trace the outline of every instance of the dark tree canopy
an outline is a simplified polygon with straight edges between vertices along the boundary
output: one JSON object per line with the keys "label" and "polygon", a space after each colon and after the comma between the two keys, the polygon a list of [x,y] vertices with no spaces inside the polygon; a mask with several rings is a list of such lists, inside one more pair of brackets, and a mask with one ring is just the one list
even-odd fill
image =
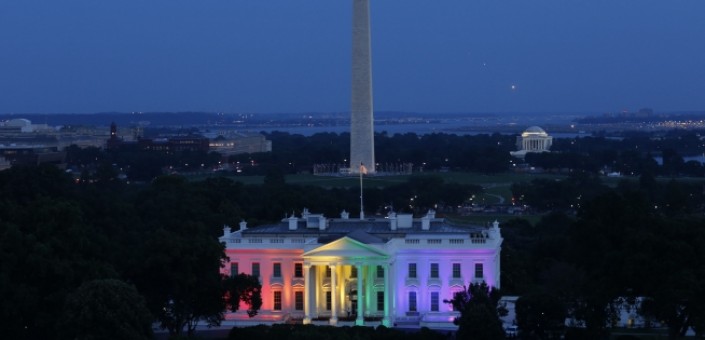
{"label": "dark tree canopy", "polygon": [[67,298],[63,313],[59,322],[59,331],[63,339],[149,339],[153,339],[152,326],[152,317],[147,309],[143,298],[134,287],[118,280],[108,279],[90,281],[83,284],[74,292],[70,294]]}
{"label": "dark tree canopy", "polygon": [[457,339],[503,339],[505,334],[500,316],[505,315],[507,311],[503,306],[499,305],[501,294],[499,290],[493,287],[489,287],[485,282],[468,285],[463,291],[455,293],[453,299],[445,302],[452,304],[454,310],[460,311],[460,316],[455,319],[454,323],[459,326],[456,336]]}

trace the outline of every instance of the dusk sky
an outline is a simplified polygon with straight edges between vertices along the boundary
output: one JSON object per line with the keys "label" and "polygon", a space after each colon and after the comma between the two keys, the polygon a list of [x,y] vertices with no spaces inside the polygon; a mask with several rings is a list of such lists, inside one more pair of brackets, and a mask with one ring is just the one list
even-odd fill
{"label": "dusk sky", "polygon": [[[0,113],[81,113],[117,111],[300,112],[349,112],[350,103],[350,76],[351,0],[6,0],[0,2]],[[705,110],[705,0],[371,0],[374,106],[376,111],[443,112],[539,112],[596,113],[652,108],[656,111]]]}

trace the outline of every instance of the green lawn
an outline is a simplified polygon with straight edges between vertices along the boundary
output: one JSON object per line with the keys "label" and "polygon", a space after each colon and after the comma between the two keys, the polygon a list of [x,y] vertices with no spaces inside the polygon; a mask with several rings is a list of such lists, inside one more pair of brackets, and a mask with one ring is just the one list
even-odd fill
{"label": "green lawn", "polygon": [[[538,178],[549,178],[553,179],[566,177],[561,175],[543,174],[510,174],[510,173],[491,175],[461,172],[428,172],[424,173],[416,173],[412,175],[392,176],[365,176],[362,182],[366,188],[375,187],[382,187],[405,182],[410,176],[439,176],[447,183],[469,184],[480,185],[485,189],[485,193],[477,197],[477,202],[488,204],[511,203],[511,193],[510,188],[512,183],[528,181]],[[359,186],[360,182],[359,177],[323,176],[316,176],[309,174],[286,175],[286,182],[290,184],[313,185],[327,188],[342,187],[346,188]],[[263,184],[264,176],[227,175],[226,177],[244,184]],[[200,180],[208,177],[203,175],[197,175],[190,178],[194,180]]]}

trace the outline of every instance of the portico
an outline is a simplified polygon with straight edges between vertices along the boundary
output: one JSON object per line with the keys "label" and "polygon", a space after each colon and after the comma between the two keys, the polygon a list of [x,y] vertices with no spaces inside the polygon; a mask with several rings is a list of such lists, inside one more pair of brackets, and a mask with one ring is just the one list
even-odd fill
{"label": "portico", "polygon": [[373,246],[347,236],[334,241],[307,251],[303,255],[305,276],[304,305],[304,324],[310,323],[314,320],[328,317],[330,325],[336,325],[340,317],[348,318],[355,317],[355,325],[364,325],[364,317],[381,317],[383,325],[390,326],[390,300],[394,295],[391,289],[389,255]]}

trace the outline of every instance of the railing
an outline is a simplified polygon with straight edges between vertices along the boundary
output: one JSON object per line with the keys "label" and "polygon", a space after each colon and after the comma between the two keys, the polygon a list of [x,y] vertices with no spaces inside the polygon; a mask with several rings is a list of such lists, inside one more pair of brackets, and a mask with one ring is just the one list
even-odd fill
{"label": "railing", "polygon": [[269,238],[265,239],[261,238],[236,238],[232,237],[225,240],[230,243],[240,244],[244,243],[253,244],[304,244],[308,241],[304,238]]}
{"label": "railing", "polygon": [[[425,244],[430,245],[439,245],[444,244],[457,246],[466,244],[466,240],[471,244],[486,244],[491,239],[485,238],[470,238],[468,239],[425,239]],[[404,239],[404,244],[409,245],[420,245],[423,239]]]}

